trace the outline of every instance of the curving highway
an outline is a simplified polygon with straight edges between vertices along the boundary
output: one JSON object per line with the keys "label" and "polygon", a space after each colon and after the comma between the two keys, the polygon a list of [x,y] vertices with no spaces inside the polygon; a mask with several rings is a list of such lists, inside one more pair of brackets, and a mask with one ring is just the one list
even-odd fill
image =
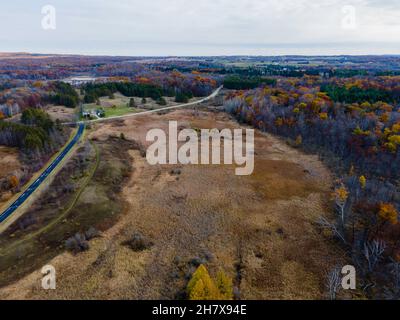
{"label": "curving highway", "polygon": [[85,123],[79,123],[79,127],[77,132],[74,137],[57,157],[45,170],[40,176],[37,180],[36,180],[19,196],[17,200],[8,207],[0,216],[0,223],[6,220],[10,216],[31,196],[44,181],[54,170],[79,140],[84,132],[85,127]]}

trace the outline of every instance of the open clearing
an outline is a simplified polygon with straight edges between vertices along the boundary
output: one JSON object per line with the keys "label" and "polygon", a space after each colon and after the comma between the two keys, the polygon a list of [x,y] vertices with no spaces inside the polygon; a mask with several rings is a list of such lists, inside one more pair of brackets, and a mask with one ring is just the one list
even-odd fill
{"label": "open clearing", "polygon": [[50,107],[46,109],[46,111],[50,116],[53,121],[59,120],[62,122],[71,122],[74,120],[75,116],[75,109],[62,106],[50,106]]}
{"label": "open clearing", "polygon": [[[329,215],[329,197],[332,177],[316,156],[306,155],[287,146],[282,140],[257,132],[255,144],[256,158],[254,175],[247,177],[234,176],[234,166],[149,166],[138,150],[130,150],[131,159],[123,159],[131,162],[132,172],[120,195],[123,208],[116,223],[104,226],[102,236],[91,241],[90,250],[75,256],[65,252],[48,262],[57,269],[57,290],[45,291],[40,288],[41,278],[40,268],[16,282],[0,289],[0,299],[171,299],[184,297],[184,290],[188,279],[199,262],[205,263],[213,275],[222,268],[233,278],[241,299],[325,299],[325,273],[343,260],[343,253],[319,232],[316,222],[321,215]],[[191,110],[181,110],[166,114],[145,116],[94,125],[88,137],[105,144],[111,135],[118,136],[123,133],[125,137],[146,144],[145,135],[150,128],[161,128],[167,130],[169,120],[177,120],[180,128],[237,128],[241,126],[226,114]],[[154,245],[146,251],[135,252],[123,244],[138,232],[151,240]],[[94,184],[85,194],[82,200],[96,198],[96,189]]]}

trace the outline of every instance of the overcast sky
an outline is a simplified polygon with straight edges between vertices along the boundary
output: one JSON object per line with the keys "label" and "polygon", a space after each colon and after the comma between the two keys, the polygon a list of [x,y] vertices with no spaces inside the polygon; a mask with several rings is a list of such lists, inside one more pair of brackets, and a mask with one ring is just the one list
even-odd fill
{"label": "overcast sky", "polygon": [[[219,55],[251,54],[258,55],[294,54],[400,54],[400,0],[45,0],[2,0],[0,4],[0,51],[16,52],[104,54],[111,55]],[[46,5],[51,5],[55,8],[56,30],[46,30],[42,28],[42,7]]]}

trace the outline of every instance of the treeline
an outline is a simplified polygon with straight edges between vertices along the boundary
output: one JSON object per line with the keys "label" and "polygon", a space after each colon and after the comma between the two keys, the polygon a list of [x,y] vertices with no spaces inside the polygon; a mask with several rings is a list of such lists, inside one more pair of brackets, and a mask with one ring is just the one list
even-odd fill
{"label": "treeline", "polygon": [[54,123],[50,118],[47,113],[39,109],[35,109],[29,108],[22,113],[21,123],[5,121],[0,121],[0,145],[4,145],[12,147],[16,147],[21,149],[28,154],[34,153],[38,154],[45,153],[56,148],[61,140],[59,136],[62,135],[62,128]]}
{"label": "treeline", "polygon": [[0,123],[0,145],[4,145],[12,147],[22,148],[26,150],[44,150],[45,145],[49,143],[49,136],[46,131],[39,127],[33,127],[25,125],[18,123],[2,121]]}
{"label": "treeline", "polygon": [[347,88],[344,86],[340,86],[333,84],[326,84],[321,86],[321,91],[326,92],[331,99],[336,102],[349,103],[361,103],[365,102],[374,103],[380,101],[390,103],[394,103],[395,99],[390,91],[374,88],[361,88],[354,86]]}
{"label": "treeline", "polygon": [[254,89],[262,85],[276,85],[277,82],[276,79],[272,79],[257,77],[247,77],[233,76],[229,76],[224,79],[224,80],[223,84],[225,89],[242,90]]}
{"label": "treeline", "polygon": [[79,103],[79,95],[71,85],[63,82],[53,82],[51,89],[55,92],[50,94],[49,98],[49,102],[57,105],[61,105],[65,106],[69,108],[75,108]]}
{"label": "treeline", "polygon": [[[281,81],[277,87],[265,87],[229,95],[225,102],[225,108],[240,120],[262,130],[285,137],[291,145],[300,147],[309,152],[317,153],[341,178],[334,194],[337,219],[333,222],[321,218],[321,226],[328,229],[334,237],[340,241],[347,250],[360,275],[360,288],[370,298],[400,298],[400,283],[392,277],[393,268],[400,268],[398,257],[400,257],[400,225],[399,221],[400,201],[400,194],[398,182],[400,178],[400,111],[398,106],[379,101],[375,102],[378,96],[375,91],[367,91],[362,89],[343,91],[356,94],[351,98],[354,103],[345,103],[335,102],[327,92],[320,91],[319,81],[308,78],[304,79]],[[346,85],[349,89],[353,81],[351,78]],[[326,87],[320,89],[330,91]]]}
{"label": "treeline", "polygon": [[101,97],[107,96],[112,97],[113,93],[119,92],[125,96],[130,97],[136,96],[144,98],[151,98],[155,100],[161,99],[163,95],[172,96],[175,94],[172,92],[165,92],[161,87],[151,84],[132,83],[126,82],[108,82],[110,83],[92,84],[86,84],[82,89],[84,93],[84,103],[94,103]]}

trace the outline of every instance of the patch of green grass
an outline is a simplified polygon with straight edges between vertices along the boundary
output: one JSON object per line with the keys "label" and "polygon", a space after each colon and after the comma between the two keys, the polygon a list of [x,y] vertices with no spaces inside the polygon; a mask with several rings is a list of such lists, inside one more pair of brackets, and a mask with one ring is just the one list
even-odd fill
{"label": "patch of green grass", "polygon": [[94,111],[101,108],[105,111],[105,117],[107,118],[116,116],[120,116],[132,113],[136,113],[140,111],[136,108],[132,108],[125,105],[121,105],[113,107],[102,107],[95,104],[85,104],[84,106],[84,110],[87,111]]}
{"label": "patch of green grass", "polygon": [[114,107],[108,108],[104,108],[106,116],[106,118],[116,116],[120,116],[131,113],[136,113],[139,111],[135,108],[131,108],[126,106],[119,106],[119,107],[112,108]]}

